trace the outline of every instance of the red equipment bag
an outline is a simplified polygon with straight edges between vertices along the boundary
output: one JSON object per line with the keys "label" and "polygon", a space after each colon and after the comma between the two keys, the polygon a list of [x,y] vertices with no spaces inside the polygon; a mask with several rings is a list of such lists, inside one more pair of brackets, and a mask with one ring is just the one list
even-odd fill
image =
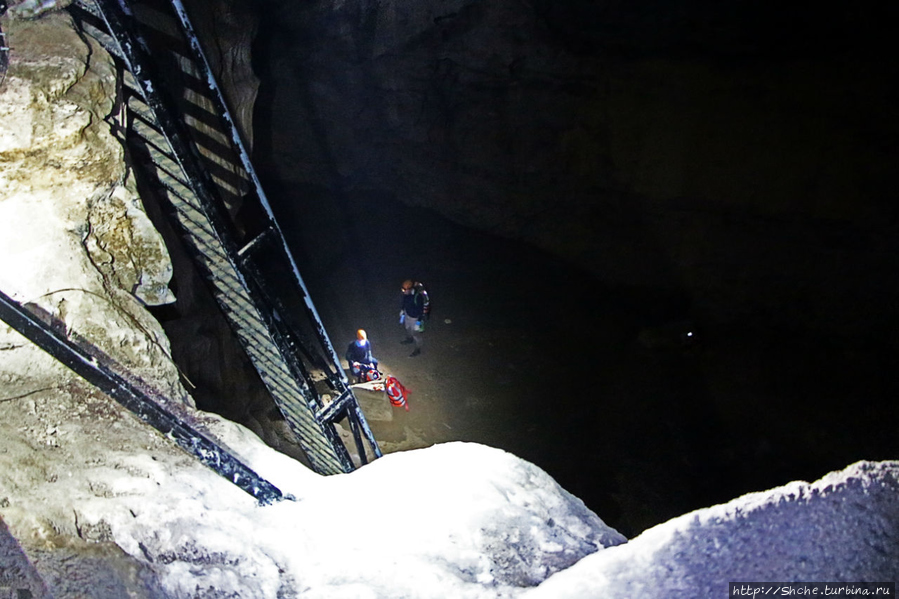
{"label": "red equipment bag", "polygon": [[404,407],[406,411],[409,411],[407,396],[410,392],[399,382],[397,378],[391,375],[387,375],[385,379],[385,390],[388,396],[391,405],[395,407]]}

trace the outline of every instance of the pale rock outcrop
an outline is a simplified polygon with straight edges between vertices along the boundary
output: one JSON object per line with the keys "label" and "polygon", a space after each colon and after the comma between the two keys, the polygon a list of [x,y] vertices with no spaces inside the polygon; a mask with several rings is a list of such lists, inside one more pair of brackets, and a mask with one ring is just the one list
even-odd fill
{"label": "pale rock outcrop", "polygon": [[776,593],[778,583],[801,582],[830,582],[832,588],[851,582],[896,582],[899,577],[899,461],[882,462],[859,462],[812,483],[796,481],[768,491],[749,494],[725,503],[689,513],[649,529],[614,551],[598,552],[522,595],[528,599],[581,599],[589,597],[653,597],[659,599],[725,596],[730,582],[771,583],[750,585],[764,590],[755,596],[789,596],[788,589]]}
{"label": "pale rock outcrop", "polygon": [[[119,140],[114,137],[116,72],[109,56],[95,42],[78,34],[66,13],[56,12],[35,20],[4,19],[3,27],[13,45],[9,70],[0,91],[0,249],[0,290],[38,314],[53,319],[72,339],[87,339],[123,368],[178,404],[193,402],[180,383],[162,328],[143,307],[172,301],[167,285],[172,272],[166,249],[143,211]],[[13,536],[24,548],[55,596],[77,596],[91,588],[95,597],[152,596],[152,577],[110,541],[103,527],[81,526],[78,509],[53,507],[54,498],[77,499],[79,492],[60,483],[77,479],[77,488],[95,496],[114,492],[96,480],[72,476],[86,463],[100,470],[127,468],[127,454],[157,445],[181,459],[184,454],[38,348],[3,323],[0,327],[0,510],[5,525],[0,534],[7,549]],[[44,596],[41,585],[23,579],[34,596]]]}
{"label": "pale rock outcrop", "polygon": [[[94,42],[77,34],[65,13],[56,13],[34,21],[11,20],[5,28],[15,45],[7,78],[0,92],[0,184],[4,192],[0,204],[0,243],[5,260],[0,265],[0,289],[21,303],[32,305],[60,320],[70,333],[89,339],[114,360],[125,363],[140,377],[159,385],[167,396],[188,402],[169,355],[168,344],[158,324],[142,307],[168,303],[174,299],[167,286],[171,271],[166,248],[141,207],[129,169],[125,166],[123,146],[113,135],[116,72],[109,56]],[[5,354],[7,364],[13,354]]]}

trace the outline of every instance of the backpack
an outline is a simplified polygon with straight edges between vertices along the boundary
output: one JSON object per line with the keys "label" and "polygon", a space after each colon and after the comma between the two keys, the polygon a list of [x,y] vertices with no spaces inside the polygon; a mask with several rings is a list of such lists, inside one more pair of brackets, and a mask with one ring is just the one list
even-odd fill
{"label": "backpack", "polygon": [[422,311],[422,319],[429,318],[431,309],[431,301],[428,293],[423,284],[423,283],[416,281],[414,285],[415,294],[421,296],[423,300]]}
{"label": "backpack", "polygon": [[410,392],[399,382],[397,378],[388,374],[384,380],[385,390],[391,405],[395,407],[404,407],[406,411],[409,411],[407,396]]}

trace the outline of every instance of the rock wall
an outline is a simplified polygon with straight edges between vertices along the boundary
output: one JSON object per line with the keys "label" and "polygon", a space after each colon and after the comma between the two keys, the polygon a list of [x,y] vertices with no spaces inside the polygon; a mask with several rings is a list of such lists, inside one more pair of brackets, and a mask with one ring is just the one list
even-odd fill
{"label": "rock wall", "polygon": [[252,69],[252,43],[257,35],[259,17],[245,0],[218,0],[214,2],[187,0],[185,6],[211,68],[221,88],[227,105],[248,149],[253,146],[253,112],[258,91],[259,81]]}
{"label": "rock wall", "polygon": [[[666,598],[718,596],[722,588],[744,581],[755,581],[756,595],[839,595],[838,587],[845,587],[844,595],[876,595],[876,587],[866,591],[851,587],[851,582],[895,581],[899,571],[896,558],[899,553],[899,483],[896,462],[859,462],[812,483],[796,482],[762,493],[752,493],[727,503],[683,515],[650,529],[613,552],[598,552],[522,595],[521,599],[648,596]],[[816,594],[810,588],[803,594],[802,584],[815,581],[822,583]],[[782,587],[783,581],[796,581],[793,589]],[[825,581],[831,581],[828,590],[823,587]]]}
{"label": "rock wall", "polygon": [[325,187],[339,193],[381,192],[410,205],[429,207],[463,224],[526,241],[572,261],[605,283],[684,293],[702,320],[779,322],[831,332],[874,331],[895,320],[897,289],[890,283],[897,213],[892,199],[899,128],[887,92],[898,71],[887,59],[887,37],[876,25],[890,13],[880,5],[861,11],[826,12],[754,3],[728,3],[727,7],[697,0],[675,6],[649,1],[627,6],[614,2],[412,2],[401,0],[350,3],[324,0],[303,4],[271,3],[265,8],[256,64],[263,82],[257,114],[259,165],[295,186]]}
{"label": "rock wall", "polygon": [[[145,309],[173,301],[168,285],[172,272],[167,250],[144,212],[119,139],[115,139],[117,74],[109,56],[93,41],[80,35],[65,12],[54,12],[36,20],[4,19],[3,28],[14,46],[7,75],[0,88],[0,168],[0,289],[34,311],[55,318],[69,337],[87,339],[126,371],[139,377],[177,406],[191,405],[161,326]],[[3,323],[0,327],[0,546],[0,591],[24,596],[161,597],[154,576],[112,542],[107,525],[85,524],[82,500],[114,495],[112,479],[100,483],[98,472],[124,472],[135,455],[156,449],[176,462],[185,458],[183,452]],[[83,467],[93,470],[93,477],[79,474]],[[65,502],[68,508],[52,505],[52,498]]]}
{"label": "rock wall", "polygon": [[[56,13],[35,21],[12,20],[3,28],[17,45],[0,96],[0,186],[5,191],[0,202],[0,245],[4,259],[0,265],[0,289],[21,303],[28,304],[60,320],[69,334],[89,339],[114,360],[121,363],[169,397],[189,403],[160,326],[144,308],[174,301],[168,285],[172,272],[166,247],[144,212],[130,171],[125,165],[123,147],[112,133],[111,123],[115,123],[116,71],[109,56],[94,42],[79,35],[65,13]],[[18,350],[3,355],[13,361]],[[12,347],[21,348],[21,342],[8,340]]]}

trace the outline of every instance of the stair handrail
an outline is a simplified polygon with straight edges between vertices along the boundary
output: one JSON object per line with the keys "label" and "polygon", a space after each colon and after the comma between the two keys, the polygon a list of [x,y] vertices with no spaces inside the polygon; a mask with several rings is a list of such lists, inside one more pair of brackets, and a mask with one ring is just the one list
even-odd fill
{"label": "stair handrail", "polygon": [[[142,381],[133,377],[126,378],[112,359],[95,346],[82,339],[77,343],[59,331],[65,328],[63,323],[54,323],[54,318],[49,313],[40,315],[52,322],[45,322],[0,290],[0,319],[22,335],[89,383],[100,389],[142,421],[173,440],[177,445],[214,471],[252,496],[262,505],[272,504],[288,497],[235,456],[229,450],[194,427],[154,398],[163,396]],[[178,405],[170,400],[162,400],[172,406]]]}
{"label": "stair handrail", "polygon": [[220,88],[212,75],[212,69],[195,33],[186,10],[181,0],[170,0],[181,23],[184,33],[194,52],[195,56],[201,60],[206,77],[206,83],[214,95],[214,100],[222,117],[228,124],[234,145],[244,169],[252,182],[258,199],[266,214],[271,226],[276,233],[284,254],[289,262],[292,275],[302,291],[304,303],[317,328],[317,333],[335,368],[335,373],[343,384],[348,386],[349,381],[341,365],[339,357],[323,325],[317,310],[311,300],[310,294],[272,209],[247,151],[241,135],[232,117]]}

